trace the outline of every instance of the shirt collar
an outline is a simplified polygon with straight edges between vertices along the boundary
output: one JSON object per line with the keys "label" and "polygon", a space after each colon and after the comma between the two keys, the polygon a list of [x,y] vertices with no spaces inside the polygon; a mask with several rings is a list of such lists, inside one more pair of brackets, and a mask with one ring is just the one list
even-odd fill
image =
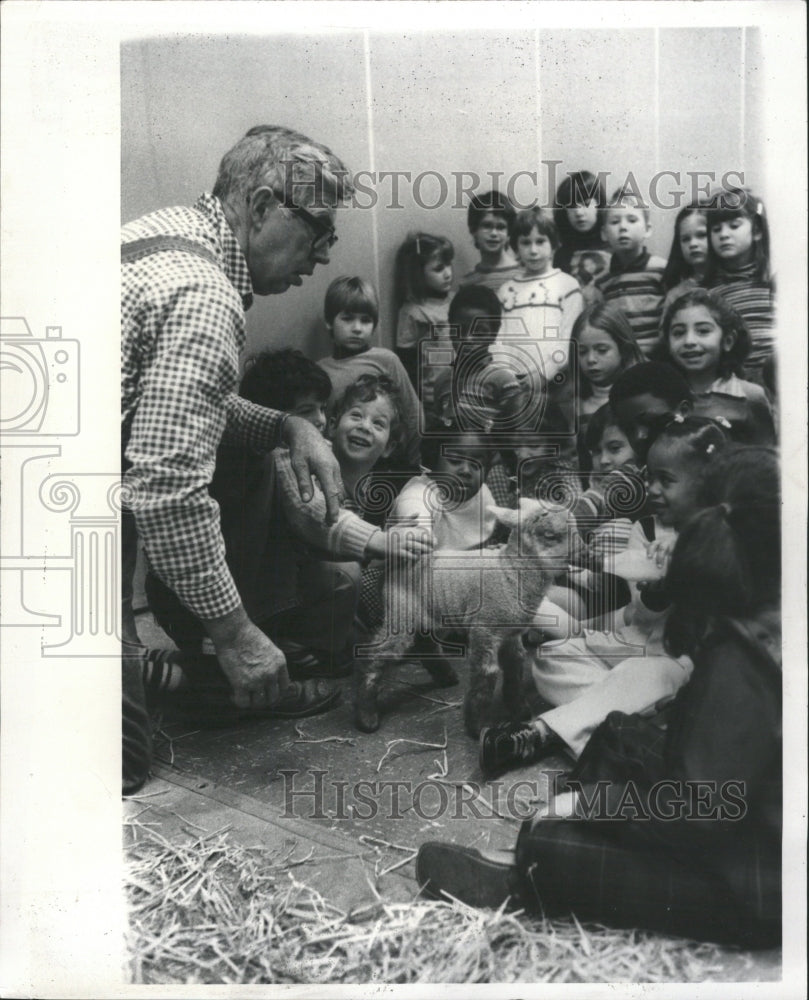
{"label": "shirt collar", "polygon": [[715,392],[730,396],[742,398],[745,394],[739,378],[734,373],[724,378],[718,378],[712,385],[707,394]]}
{"label": "shirt collar", "polygon": [[624,266],[619,260],[617,254],[612,255],[610,263],[610,273],[614,275],[642,270],[644,271],[650,258],[649,252],[645,247],[640,255]]}
{"label": "shirt collar", "polygon": [[247,263],[237,240],[226,219],[220,200],[211,194],[203,193],[198,199],[194,207],[213,227],[217,236],[222,256],[225,274],[241,298],[245,310],[249,309],[253,301],[253,291]]}

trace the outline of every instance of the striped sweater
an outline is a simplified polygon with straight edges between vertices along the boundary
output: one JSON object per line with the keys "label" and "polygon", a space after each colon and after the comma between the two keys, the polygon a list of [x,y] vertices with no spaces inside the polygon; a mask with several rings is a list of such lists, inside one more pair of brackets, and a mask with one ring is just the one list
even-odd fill
{"label": "striped sweater", "polygon": [[745,373],[757,380],[765,361],[774,353],[774,299],[772,283],[755,279],[755,263],[736,271],[731,271],[718,267],[708,286],[719,295],[739,313],[745,322],[751,337],[751,351],[745,362]]}
{"label": "striped sweater", "polygon": [[640,256],[628,264],[622,264],[616,254],[612,256],[609,273],[596,278],[596,294],[601,300],[614,303],[624,312],[631,326],[643,355],[648,359],[659,340],[664,297],[663,274],[667,260],[652,255],[644,249]]}

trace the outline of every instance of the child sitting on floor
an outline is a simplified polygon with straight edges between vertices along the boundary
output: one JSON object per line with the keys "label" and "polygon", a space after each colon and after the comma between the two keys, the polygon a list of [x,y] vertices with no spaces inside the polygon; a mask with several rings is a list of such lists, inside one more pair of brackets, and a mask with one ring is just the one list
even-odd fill
{"label": "child sitting on floor", "polygon": [[394,504],[391,516],[392,521],[407,520],[430,526],[436,549],[472,549],[481,547],[491,540],[495,530],[494,500],[485,482],[493,451],[486,446],[485,438],[478,433],[448,430],[442,434],[431,435],[424,439],[422,448],[428,471],[412,479],[405,485]]}

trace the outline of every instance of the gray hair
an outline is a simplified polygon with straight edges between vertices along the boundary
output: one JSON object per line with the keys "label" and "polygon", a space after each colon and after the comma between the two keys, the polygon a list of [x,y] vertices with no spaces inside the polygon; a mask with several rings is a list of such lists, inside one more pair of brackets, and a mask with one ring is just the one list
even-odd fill
{"label": "gray hair", "polygon": [[261,125],[252,127],[222,158],[213,192],[223,203],[249,197],[258,187],[269,187],[283,203],[313,207],[335,207],[352,195],[353,187],[348,170],[342,161],[327,147],[293,130],[280,126]]}

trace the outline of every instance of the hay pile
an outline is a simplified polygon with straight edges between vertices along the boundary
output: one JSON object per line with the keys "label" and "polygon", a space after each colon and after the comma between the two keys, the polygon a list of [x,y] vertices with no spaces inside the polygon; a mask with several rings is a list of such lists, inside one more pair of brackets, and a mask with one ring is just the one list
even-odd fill
{"label": "hay pile", "polygon": [[294,859],[291,854],[246,848],[230,843],[225,832],[172,844],[148,826],[131,822],[125,879],[130,908],[129,946],[132,982],[149,984],[386,983],[610,982],[703,981],[722,973],[721,951],[714,946],[637,933],[583,927],[576,922],[531,920],[510,913],[471,909],[460,903],[431,902],[391,903],[382,900],[350,913],[342,912],[292,876],[294,867],[318,858]]}

